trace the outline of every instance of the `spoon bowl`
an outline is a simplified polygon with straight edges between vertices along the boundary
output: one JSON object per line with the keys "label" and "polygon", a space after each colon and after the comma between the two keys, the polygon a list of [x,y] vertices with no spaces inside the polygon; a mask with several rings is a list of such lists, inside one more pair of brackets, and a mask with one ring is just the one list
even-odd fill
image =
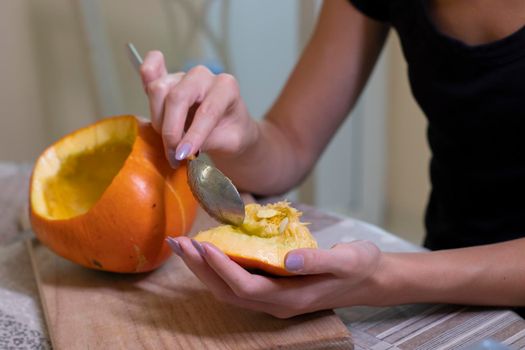
{"label": "spoon bowl", "polygon": [[205,211],[211,216],[222,223],[238,226],[243,225],[245,214],[244,203],[238,191],[230,179],[223,174],[218,169],[199,159],[189,160],[188,168],[188,181],[192,192]]}

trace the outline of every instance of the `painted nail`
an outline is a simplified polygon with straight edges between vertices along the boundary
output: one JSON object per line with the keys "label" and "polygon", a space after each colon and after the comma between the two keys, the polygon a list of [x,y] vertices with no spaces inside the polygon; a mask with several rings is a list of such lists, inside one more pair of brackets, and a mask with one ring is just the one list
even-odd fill
{"label": "painted nail", "polygon": [[170,237],[166,238],[166,241],[173,251],[174,253],[180,257],[182,257],[183,253],[182,249],[179,242],[174,239]]}
{"label": "painted nail", "polygon": [[193,239],[191,241],[193,245],[202,257],[206,255],[206,252],[204,248],[200,243]]}
{"label": "painted nail", "polygon": [[186,142],[178,147],[176,153],[176,159],[180,161],[181,160],[185,159],[189,154],[191,151],[191,144]]}
{"label": "painted nail", "polygon": [[285,266],[288,271],[292,271],[296,272],[302,270],[304,266],[304,259],[302,255],[298,254],[290,254],[286,256]]}
{"label": "painted nail", "polygon": [[179,160],[177,160],[176,155],[176,151],[173,149],[168,149],[168,160],[172,168],[178,168],[180,164]]}

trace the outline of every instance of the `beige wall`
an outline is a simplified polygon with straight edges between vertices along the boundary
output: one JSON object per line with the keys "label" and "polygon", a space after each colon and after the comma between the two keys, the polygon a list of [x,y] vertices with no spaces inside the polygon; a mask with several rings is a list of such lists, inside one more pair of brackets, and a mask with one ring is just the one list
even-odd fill
{"label": "beige wall", "polygon": [[[102,117],[94,88],[88,47],[85,38],[77,1],[61,0],[48,0],[42,1],[18,0],[0,2],[0,42],[3,48],[0,67],[0,160],[25,161],[34,159],[44,147],[62,135]],[[146,115],[148,110],[140,82],[128,61],[124,48],[125,42],[132,41],[143,51],[157,48],[174,57],[163,10],[160,5],[162,1],[119,0],[102,2],[101,14],[110,20],[104,23],[110,34],[109,42],[123,103],[123,112]]]}
{"label": "beige wall", "polygon": [[45,128],[45,122],[43,118],[41,92],[35,78],[37,74],[36,63],[36,49],[33,43],[31,20],[28,14],[27,1],[2,1],[0,5],[0,45],[3,49],[0,60],[0,160],[12,160],[29,159],[34,156],[36,150],[42,148],[45,143],[45,138],[41,130]]}
{"label": "beige wall", "polygon": [[[18,0],[0,2],[0,42],[3,48],[0,69],[0,160],[31,160],[49,143],[61,135],[101,117],[90,69],[89,51],[84,39],[82,24],[75,1],[63,0],[48,0],[42,1]],[[390,110],[388,120],[386,229],[419,243],[423,231],[422,216],[428,190],[428,162],[429,154],[425,139],[425,120],[416,106],[408,89],[405,64],[401,56],[397,38],[392,34],[387,47],[389,54],[389,96],[388,103]],[[175,57],[174,28],[169,23],[166,8],[162,7],[163,1],[117,0],[104,2],[101,10],[107,21],[103,23],[110,34],[109,39],[125,111],[138,114],[147,114],[147,105],[138,80],[127,59],[123,46],[128,41],[133,41],[142,52],[154,48],[162,49],[169,57]]]}
{"label": "beige wall", "polygon": [[92,97],[90,75],[81,37],[81,28],[72,2],[67,0],[53,0],[39,1],[22,0],[0,2],[0,39],[8,48],[2,55],[0,93],[0,160],[28,161],[35,158],[41,150],[53,140],[67,132],[93,120],[96,115],[96,107]]}

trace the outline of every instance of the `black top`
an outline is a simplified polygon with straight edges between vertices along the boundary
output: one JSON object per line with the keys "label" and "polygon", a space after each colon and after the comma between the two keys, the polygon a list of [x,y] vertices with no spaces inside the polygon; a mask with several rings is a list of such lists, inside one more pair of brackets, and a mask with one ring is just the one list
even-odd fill
{"label": "black top", "polygon": [[432,189],[425,217],[426,231],[425,246],[431,249],[451,248],[485,244],[525,237],[525,26],[508,37],[489,44],[469,46],[440,32],[434,25],[427,9],[425,0],[351,0],[355,7],[374,19],[389,22],[399,35],[404,55],[408,64],[409,79],[414,97],[428,118],[428,140],[432,153],[430,172]]}

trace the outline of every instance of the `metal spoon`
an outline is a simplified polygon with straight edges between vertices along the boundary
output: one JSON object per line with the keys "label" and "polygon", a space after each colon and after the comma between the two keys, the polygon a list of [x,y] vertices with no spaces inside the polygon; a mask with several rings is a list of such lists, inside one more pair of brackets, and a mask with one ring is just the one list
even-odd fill
{"label": "metal spoon", "polygon": [[[230,179],[216,168],[193,156],[188,158],[188,165],[187,169],[188,183],[192,192],[205,211],[211,216],[222,223],[239,226],[244,222],[245,212],[244,203],[238,191]],[[127,46],[129,55],[132,63],[138,72],[143,61],[140,55],[132,43],[128,43]]]}

